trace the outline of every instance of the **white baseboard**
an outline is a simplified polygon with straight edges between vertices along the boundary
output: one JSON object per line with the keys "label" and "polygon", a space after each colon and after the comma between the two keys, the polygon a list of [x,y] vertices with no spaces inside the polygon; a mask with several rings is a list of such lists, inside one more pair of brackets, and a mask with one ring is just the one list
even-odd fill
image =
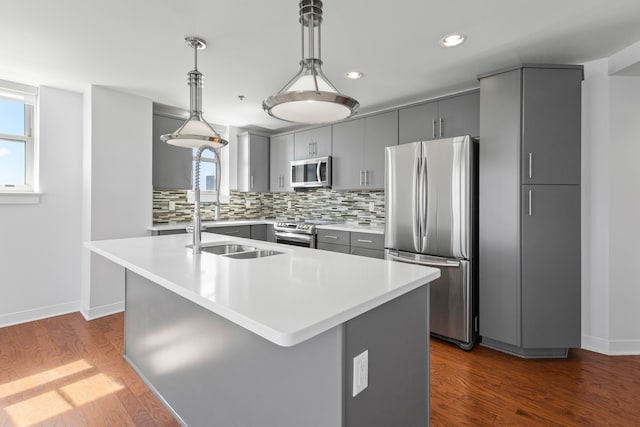
{"label": "white baseboard", "polygon": [[114,303],[97,307],[88,308],[84,307],[80,310],[85,319],[89,321],[95,319],[124,311],[125,305],[123,300],[118,302]]}
{"label": "white baseboard", "polygon": [[583,335],[582,338],[582,347],[583,349],[611,356],[622,355],[640,355],[640,340],[608,340],[598,337]]}
{"label": "white baseboard", "polygon": [[0,315],[0,327],[4,327],[24,323],[76,312],[80,310],[80,301],[75,301],[67,303],[44,307],[13,313],[2,315]]}

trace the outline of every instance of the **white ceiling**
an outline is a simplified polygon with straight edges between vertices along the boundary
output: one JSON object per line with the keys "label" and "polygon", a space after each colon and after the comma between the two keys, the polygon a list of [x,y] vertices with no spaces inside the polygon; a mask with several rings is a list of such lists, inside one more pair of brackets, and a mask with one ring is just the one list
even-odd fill
{"label": "white ceiling", "polygon": [[[6,0],[2,6],[0,33],[0,79],[84,91],[90,84],[102,85],[147,97],[156,102],[188,109],[187,73],[193,66],[193,53],[184,43],[184,36],[193,35],[206,39],[209,48],[199,53],[199,68],[205,76],[203,103],[205,118],[214,123],[238,126],[252,125],[269,130],[288,128],[290,124],[270,117],[260,109],[262,100],[280,89],[297,71],[300,58],[300,27],[298,23],[298,0],[58,0]],[[640,0],[416,0],[325,0],[322,30],[323,71],[340,91],[356,98],[361,104],[360,112],[365,113],[477,86],[476,75],[523,62],[552,63],[582,63],[608,56],[640,39]],[[467,36],[467,42],[456,49],[444,49],[437,43],[441,37],[452,32],[461,32]],[[342,77],[350,70],[362,71],[366,76],[357,82]]]}

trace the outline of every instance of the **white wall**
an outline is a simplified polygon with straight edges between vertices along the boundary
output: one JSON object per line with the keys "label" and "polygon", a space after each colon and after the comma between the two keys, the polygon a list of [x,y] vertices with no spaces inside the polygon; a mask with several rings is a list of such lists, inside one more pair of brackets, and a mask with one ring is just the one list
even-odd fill
{"label": "white wall", "polygon": [[[83,175],[84,195],[82,218],[83,240],[98,240],[149,235],[146,229],[152,222],[152,102],[148,99],[120,92],[104,87],[92,86],[86,97],[84,116],[89,130],[85,134],[84,146],[85,150]],[[124,269],[83,248],[82,267],[82,314],[89,319],[124,310]]]}
{"label": "white wall", "polygon": [[640,279],[636,267],[640,253],[640,172],[638,161],[640,157],[640,77],[626,76],[609,76],[609,59],[604,59],[585,64],[585,80],[583,84],[583,306],[583,348],[607,354],[640,354],[640,311],[637,306],[640,301]]}
{"label": "white wall", "polygon": [[82,148],[83,132],[82,114],[83,102],[81,94],[41,86],[39,96],[40,188],[43,194],[38,205],[0,205],[0,269],[1,273],[0,296],[0,327],[79,310],[80,305],[80,283],[81,231],[79,226],[81,219]]}

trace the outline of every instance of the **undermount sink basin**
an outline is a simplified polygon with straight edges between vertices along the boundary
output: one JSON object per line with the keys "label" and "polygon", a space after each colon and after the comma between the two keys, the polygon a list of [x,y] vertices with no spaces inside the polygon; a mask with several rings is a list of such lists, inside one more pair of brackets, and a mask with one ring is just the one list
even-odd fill
{"label": "undermount sink basin", "polygon": [[218,255],[223,255],[235,253],[241,253],[249,251],[254,251],[257,249],[254,247],[237,244],[221,244],[217,245],[201,245],[201,251],[210,253]]}
{"label": "undermount sink basin", "polygon": [[[263,249],[245,245],[233,243],[209,243],[207,244],[203,244],[200,248],[202,252],[206,252],[211,254],[223,256],[236,259],[252,259],[265,257],[284,253],[269,249]],[[188,249],[193,245],[187,245]]]}
{"label": "undermount sink basin", "polygon": [[271,250],[256,250],[252,251],[248,251],[228,254],[223,255],[230,258],[241,259],[249,259],[266,257],[284,253],[279,251]]}

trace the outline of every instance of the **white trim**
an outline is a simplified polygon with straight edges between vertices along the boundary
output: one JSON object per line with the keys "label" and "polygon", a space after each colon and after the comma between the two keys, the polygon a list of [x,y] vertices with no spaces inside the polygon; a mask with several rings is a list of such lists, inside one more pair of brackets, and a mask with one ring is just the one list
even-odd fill
{"label": "white trim", "polygon": [[90,308],[84,307],[80,310],[82,315],[87,321],[92,320],[110,315],[117,313],[123,312],[125,308],[125,304],[123,300],[115,303],[104,305],[103,306]]}
{"label": "white trim", "polygon": [[640,340],[608,340],[598,337],[582,335],[582,349],[583,349],[611,356],[628,355],[640,355]]}
{"label": "white trim", "polygon": [[40,197],[44,194],[37,192],[22,192],[0,191],[0,204],[40,204]]}
{"label": "white trim", "polygon": [[80,300],[72,302],[22,311],[3,315],[0,315],[0,327],[5,327],[28,322],[34,321],[79,311],[80,305]]}

